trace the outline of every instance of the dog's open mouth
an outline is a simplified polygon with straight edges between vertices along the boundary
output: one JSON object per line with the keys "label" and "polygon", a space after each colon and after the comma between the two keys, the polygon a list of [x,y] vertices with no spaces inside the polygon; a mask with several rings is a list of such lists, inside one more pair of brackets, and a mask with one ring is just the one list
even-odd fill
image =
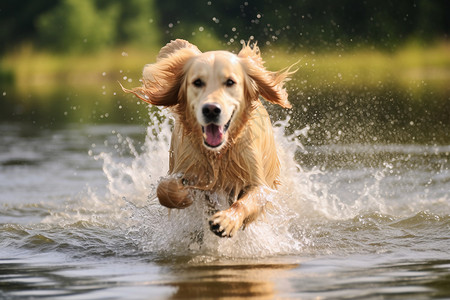
{"label": "dog's open mouth", "polygon": [[226,133],[229,127],[231,122],[231,117],[230,120],[224,125],[217,125],[212,123],[207,125],[208,126],[202,126],[203,136],[205,145],[211,148],[216,148],[220,146],[225,142],[226,138]]}

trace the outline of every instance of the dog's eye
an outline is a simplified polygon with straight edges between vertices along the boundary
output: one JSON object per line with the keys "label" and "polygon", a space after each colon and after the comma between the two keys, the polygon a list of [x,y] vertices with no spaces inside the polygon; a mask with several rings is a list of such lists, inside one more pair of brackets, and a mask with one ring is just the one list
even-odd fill
{"label": "dog's eye", "polygon": [[235,83],[232,79],[228,79],[225,84],[227,87],[230,87],[234,85]]}
{"label": "dog's eye", "polygon": [[196,87],[202,87],[204,86],[204,82],[200,79],[195,79],[197,80],[193,81],[193,85]]}

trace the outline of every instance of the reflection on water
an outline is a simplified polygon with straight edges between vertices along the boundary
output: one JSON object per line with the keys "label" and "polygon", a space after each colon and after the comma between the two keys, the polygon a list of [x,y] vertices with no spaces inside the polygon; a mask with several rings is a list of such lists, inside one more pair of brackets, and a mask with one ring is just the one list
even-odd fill
{"label": "reflection on water", "polygon": [[58,254],[54,258],[44,255],[35,255],[27,259],[18,259],[0,260],[0,295],[6,299],[38,297],[65,299],[151,299],[247,298],[252,299],[294,298],[308,299],[367,298],[444,298],[450,294],[448,283],[450,272],[450,260],[428,259],[420,255],[399,257],[389,254],[381,256],[326,257],[319,259],[300,259],[293,257],[275,258],[256,261],[212,262],[192,263],[196,258],[185,258],[151,261],[142,256],[131,259],[98,259],[89,263],[78,261],[67,263],[67,259]]}
{"label": "reflection on water", "polygon": [[217,265],[205,263],[184,268],[175,267],[172,271],[175,281],[167,284],[176,288],[176,292],[171,297],[171,299],[189,298],[193,299],[206,298],[220,298],[224,297],[245,298],[272,299],[275,295],[279,293],[275,278],[278,284],[282,284],[285,271],[297,268],[298,264],[287,263],[283,264],[277,264],[275,260],[266,264],[260,262],[256,263],[245,261],[241,263],[237,262],[234,264],[219,264]]}
{"label": "reflection on water", "polygon": [[[305,90],[301,96],[294,96],[291,100],[296,107],[292,111],[293,126],[291,131],[308,126],[308,137],[301,141],[307,145],[318,145],[334,143],[384,143],[407,144],[415,143],[442,144],[448,144],[450,139],[450,89],[435,90],[431,88],[423,87],[418,94],[406,89],[402,89],[395,86],[384,86],[380,88],[363,88],[343,89],[335,88],[315,90]],[[279,108],[274,108],[279,112]]]}
{"label": "reflection on water", "polygon": [[[412,86],[408,88],[385,84],[378,87],[359,87],[345,88],[333,87],[317,89],[313,87],[297,87],[298,82],[293,82],[290,99],[295,108],[287,112],[292,116],[291,125],[288,131],[292,132],[298,129],[308,127],[308,137],[301,141],[306,145],[320,145],[334,143],[407,143],[448,144],[450,140],[450,89],[446,87],[437,87],[421,83],[420,87]],[[38,94],[31,94],[27,97],[16,95],[12,92],[1,98],[0,105],[0,115],[3,120],[12,121],[29,122],[44,128],[59,126],[69,123],[94,124],[119,123],[146,124],[149,120],[148,113],[149,107],[130,96],[125,96],[116,83],[108,83],[109,89],[115,91],[106,93],[101,89],[76,89],[67,87],[44,95]],[[274,120],[284,119],[287,111],[273,105],[267,105]]]}

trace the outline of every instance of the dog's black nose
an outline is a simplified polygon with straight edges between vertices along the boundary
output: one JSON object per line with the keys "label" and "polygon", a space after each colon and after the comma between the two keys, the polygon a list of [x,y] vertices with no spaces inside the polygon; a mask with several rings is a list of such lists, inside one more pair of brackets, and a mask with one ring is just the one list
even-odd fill
{"label": "dog's black nose", "polygon": [[203,115],[207,121],[213,121],[217,119],[221,112],[221,108],[219,104],[215,103],[208,103],[204,105],[203,104],[202,111]]}

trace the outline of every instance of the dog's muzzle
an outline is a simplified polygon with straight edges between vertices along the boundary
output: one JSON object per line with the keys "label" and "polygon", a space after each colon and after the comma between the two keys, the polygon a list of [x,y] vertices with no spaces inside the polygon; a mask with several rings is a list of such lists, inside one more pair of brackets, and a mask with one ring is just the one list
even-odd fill
{"label": "dog's muzzle", "polygon": [[217,122],[219,121],[222,110],[219,104],[213,103],[208,103],[203,106],[202,111],[203,116],[206,123],[210,123],[207,125],[202,127],[204,142],[206,146],[212,148],[216,148],[222,145],[225,141],[226,137],[226,133],[229,127],[231,122],[232,116],[225,125],[218,125]]}

